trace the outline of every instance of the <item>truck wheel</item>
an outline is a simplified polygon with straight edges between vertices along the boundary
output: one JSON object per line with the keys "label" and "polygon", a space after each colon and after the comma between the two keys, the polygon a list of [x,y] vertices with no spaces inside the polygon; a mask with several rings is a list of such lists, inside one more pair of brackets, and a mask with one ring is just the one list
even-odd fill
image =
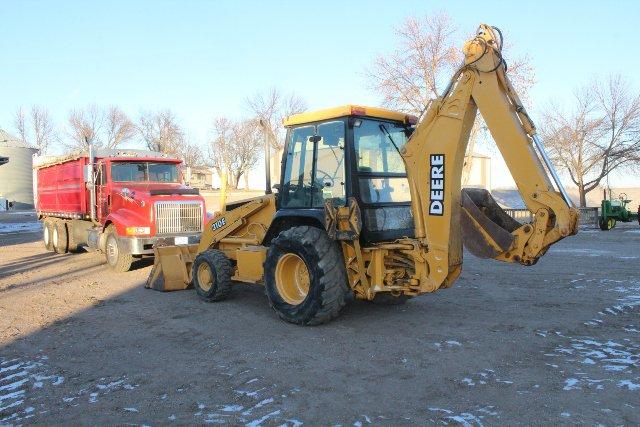
{"label": "truck wheel", "polygon": [[338,316],[345,303],[348,290],[347,279],[343,256],[339,245],[330,239],[324,230],[308,226],[298,226],[281,232],[272,242],[269,248],[264,266],[265,289],[270,305],[284,321],[301,325],[315,325],[324,323]]}
{"label": "truck wheel", "polygon": [[53,229],[52,225],[53,225],[51,220],[47,218],[43,220],[43,242],[44,246],[47,251],[52,251],[54,250],[52,240]]}
{"label": "truck wheel", "polygon": [[66,226],[68,239],[68,252],[72,253],[76,253],[80,252],[80,246],[76,241],[74,237],[74,232],[72,222],[66,222]]}
{"label": "truck wheel", "polygon": [[213,249],[209,249],[197,255],[192,267],[192,283],[199,297],[208,302],[220,301],[226,299],[231,289],[231,278],[233,274],[233,268],[230,261],[225,254],[221,251]]}
{"label": "truck wheel", "polygon": [[129,271],[134,260],[133,254],[123,253],[120,249],[118,243],[118,238],[115,227],[112,225],[108,225],[106,232],[107,236],[105,246],[105,253],[107,262],[112,269],[116,271],[123,272]]}
{"label": "truck wheel", "polygon": [[68,248],[68,235],[65,223],[66,222],[62,220],[58,220],[53,223],[52,245],[55,252],[59,254],[63,254],[67,252]]}

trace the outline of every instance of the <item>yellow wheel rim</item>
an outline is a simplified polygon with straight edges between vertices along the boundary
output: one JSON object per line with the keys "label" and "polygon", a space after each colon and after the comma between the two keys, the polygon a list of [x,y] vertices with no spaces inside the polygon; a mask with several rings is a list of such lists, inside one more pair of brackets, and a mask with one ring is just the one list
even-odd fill
{"label": "yellow wheel rim", "polygon": [[310,278],[308,270],[303,260],[299,256],[289,253],[280,257],[276,266],[275,277],[277,291],[284,301],[292,305],[297,305],[303,302],[308,294],[310,285]]}
{"label": "yellow wheel rim", "polygon": [[210,266],[205,261],[198,266],[197,273],[198,283],[201,289],[206,292],[210,290],[214,283],[214,277],[211,270]]}
{"label": "yellow wheel rim", "polygon": [[612,229],[614,227],[615,223],[615,221],[611,218],[609,218],[608,221],[608,229]]}

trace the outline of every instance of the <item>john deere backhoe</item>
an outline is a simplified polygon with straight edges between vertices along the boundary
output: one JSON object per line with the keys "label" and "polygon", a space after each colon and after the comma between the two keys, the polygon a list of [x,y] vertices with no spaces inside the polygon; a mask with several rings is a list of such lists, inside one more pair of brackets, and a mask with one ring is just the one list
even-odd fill
{"label": "john deere backhoe", "polygon": [[[215,302],[228,297],[233,281],[264,284],[270,305],[285,321],[306,325],[323,323],[337,316],[349,297],[375,301],[381,299],[398,301],[452,285],[462,270],[463,240],[470,251],[482,257],[528,265],[534,264],[554,242],[577,232],[578,213],[563,188],[536,134],[536,130],[506,74],[506,65],[501,54],[502,40],[498,30],[482,24],[475,37],[464,45],[465,60],[442,96],[432,102],[422,119],[379,108],[348,106],[294,115],[285,120],[287,133],[278,192],[228,205],[209,221],[198,245],[156,247],[155,264],[146,286],[161,290],[185,289],[192,284],[202,299]],[[463,162],[470,132],[479,109],[513,176],[525,204],[533,214],[532,223],[521,224],[509,217],[485,190],[460,190]]]}

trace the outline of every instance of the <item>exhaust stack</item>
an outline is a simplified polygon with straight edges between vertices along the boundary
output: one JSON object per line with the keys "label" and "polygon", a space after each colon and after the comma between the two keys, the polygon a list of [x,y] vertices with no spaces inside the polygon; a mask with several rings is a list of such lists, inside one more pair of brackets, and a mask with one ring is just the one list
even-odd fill
{"label": "exhaust stack", "polygon": [[88,188],[90,197],[90,218],[92,222],[96,222],[96,193],[95,170],[95,152],[94,145],[88,141],[87,141],[89,148],[88,159],[89,157],[87,168],[86,184]]}

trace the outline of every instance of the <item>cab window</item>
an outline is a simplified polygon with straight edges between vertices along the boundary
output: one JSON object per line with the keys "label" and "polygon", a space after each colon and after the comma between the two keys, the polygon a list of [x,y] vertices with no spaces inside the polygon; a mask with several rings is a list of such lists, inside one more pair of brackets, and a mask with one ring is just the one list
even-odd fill
{"label": "cab window", "polygon": [[301,208],[322,207],[326,200],[330,199],[337,204],[346,202],[344,171],[345,128],[343,121],[334,121],[312,126],[305,126],[289,130],[287,155],[282,188],[281,206],[289,208]]}
{"label": "cab window", "polygon": [[400,149],[404,146],[408,139],[407,135],[410,130],[401,124],[369,119],[357,120],[354,126],[354,143],[357,162],[358,182],[361,198],[364,203],[384,203],[407,202],[411,200],[404,162],[399,153]]}

